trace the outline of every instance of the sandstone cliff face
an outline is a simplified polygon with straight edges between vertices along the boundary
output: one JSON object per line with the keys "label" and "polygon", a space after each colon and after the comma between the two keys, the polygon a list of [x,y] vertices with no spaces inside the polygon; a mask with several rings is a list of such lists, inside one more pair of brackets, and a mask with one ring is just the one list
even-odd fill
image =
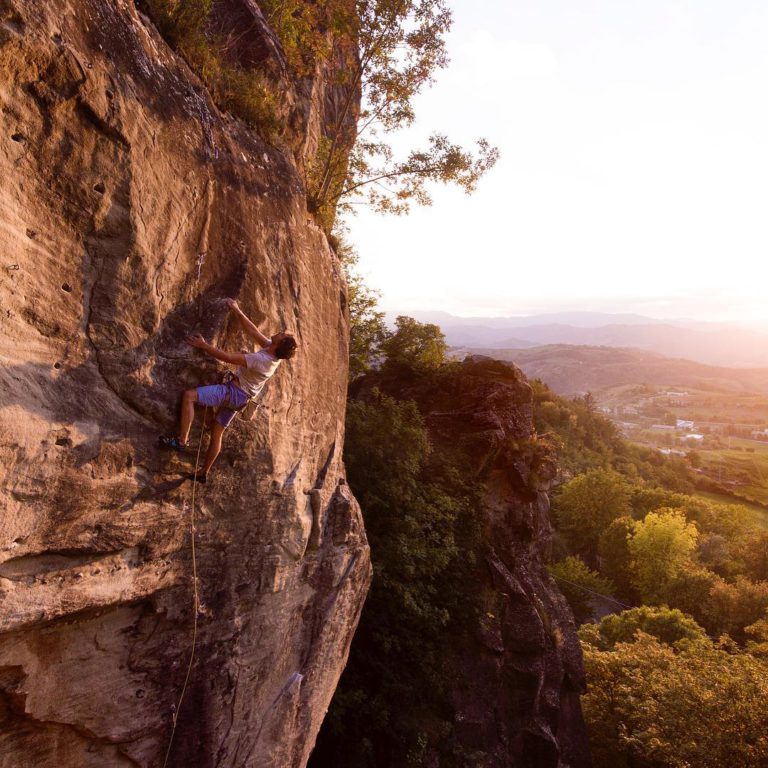
{"label": "sandstone cliff face", "polygon": [[397,399],[413,399],[424,417],[435,450],[460,456],[469,476],[481,479],[485,494],[476,514],[481,544],[475,578],[463,587],[475,606],[474,624],[445,634],[443,651],[445,679],[452,681],[453,731],[432,754],[432,768],[441,766],[438,751],[452,756],[451,765],[497,768],[589,768],[591,761],[579,697],[585,686],[581,652],[571,611],[546,569],[552,536],[547,492],[557,471],[551,447],[536,438],[533,427],[531,390],[522,373],[515,366],[478,356],[436,376],[372,374],[357,383],[356,397],[367,398],[375,387]]}
{"label": "sandstone cliff face", "polygon": [[[358,507],[341,479],[347,348],[344,278],[323,234],[308,217],[297,167],[316,141],[335,99],[327,71],[301,82],[293,91],[286,150],[275,149],[213,106],[204,89],[132,3],[121,0],[48,0],[42,3],[1,0],[0,5],[0,223],[0,355],[0,452],[3,508],[0,518],[0,767],[161,766],[190,653],[193,611],[189,484],[178,481],[195,458],[160,455],[153,444],[159,432],[173,429],[180,389],[215,380],[213,368],[181,340],[193,329],[231,350],[247,344],[220,298],[232,295],[268,333],[286,328],[296,334],[301,350],[270,382],[262,405],[228,429],[223,453],[207,487],[198,487],[196,547],[201,600],[196,658],[168,765],[188,766],[304,766],[344,663],[370,578],[369,553]],[[253,48],[277,57],[263,22],[249,27]],[[258,17],[254,3],[228,3]]]}

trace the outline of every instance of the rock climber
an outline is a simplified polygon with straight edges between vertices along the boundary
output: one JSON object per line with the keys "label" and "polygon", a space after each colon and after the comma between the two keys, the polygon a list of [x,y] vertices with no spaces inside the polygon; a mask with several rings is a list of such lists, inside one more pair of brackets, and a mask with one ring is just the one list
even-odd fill
{"label": "rock climber", "polygon": [[196,405],[216,409],[208,447],[204,463],[191,474],[199,482],[206,482],[207,474],[221,451],[223,433],[238,411],[242,409],[260,393],[268,379],[275,373],[281,361],[293,357],[297,348],[295,337],[285,331],[267,337],[250,321],[234,299],[226,299],[226,304],[239,319],[245,332],[262,347],[255,353],[234,353],[221,350],[210,344],[199,334],[193,334],[185,338],[186,343],[205,352],[219,361],[238,366],[233,376],[225,383],[186,390],[182,397],[181,416],[178,436],[161,436],[158,442],[163,447],[179,451],[187,449],[191,426],[194,419]]}

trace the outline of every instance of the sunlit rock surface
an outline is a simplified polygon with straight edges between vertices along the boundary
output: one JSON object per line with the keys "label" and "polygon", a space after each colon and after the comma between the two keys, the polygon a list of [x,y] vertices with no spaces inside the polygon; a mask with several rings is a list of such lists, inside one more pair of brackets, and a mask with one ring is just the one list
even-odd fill
{"label": "sunlit rock surface", "polygon": [[[0,296],[0,452],[2,479],[0,526],[0,767],[9,768],[159,766],[163,761],[191,649],[193,608],[189,483],[179,483],[195,457],[160,454],[154,445],[158,432],[173,430],[180,388],[216,381],[214,367],[181,341],[193,329],[235,351],[247,343],[220,300],[231,295],[268,333],[286,328],[297,335],[300,354],[280,367],[257,411],[252,408],[227,431],[223,454],[207,485],[197,488],[196,552],[201,600],[196,656],[168,764],[176,766],[303,766],[342,670],[370,578],[369,552],[358,508],[343,480],[342,454],[347,360],[346,289],[338,261],[308,214],[299,172],[339,98],[332,85],[333,64],[284,90],[285,130],[278,150],[214,107],[205,90],[133,3],[122,0],[1,0],[0,5]],[[218,10],[220,20],[251,14],[243,49],[287,80],[277,47],[254,3],[230,1]]]}

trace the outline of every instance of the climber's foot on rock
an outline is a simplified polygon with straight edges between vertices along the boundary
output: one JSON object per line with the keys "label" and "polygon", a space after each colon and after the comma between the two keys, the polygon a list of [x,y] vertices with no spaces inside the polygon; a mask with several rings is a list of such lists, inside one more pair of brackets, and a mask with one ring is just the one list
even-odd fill
{"label": "climber's foot on rock", "polygon": [[195,480],[199,483],[205,484],[207,481],[207,474],[200,469],[196,470],[196,471],[188,473],[186,477],[191,480]]}
{"label": "climber's foot on rock", "polygon": [[160,447],[178,451],[183,451],[187,449],[187,444],[180,441],[178,437],[163,435],[158,438],[158,444]]}

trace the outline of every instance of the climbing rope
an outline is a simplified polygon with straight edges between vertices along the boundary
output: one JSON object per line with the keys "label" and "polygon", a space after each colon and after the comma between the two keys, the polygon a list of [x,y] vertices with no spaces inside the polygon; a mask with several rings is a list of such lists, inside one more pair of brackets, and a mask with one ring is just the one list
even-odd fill
{"label": "climbing rope", "polygon": [[[609,596],[603,594],[590,589],[553,574],[549,574],[555,579],[562,582],[591,594],[595,596],[603,598],[616,604],[627,610],[631,610],[643,606],[635,606],[629,605]],[[717,642],[720,638],[719,636],[706,632],[707,637],[714,642]]]}
{"label": "climbing rope", "polygon": [[618,605],[625,609],[632,609],[634,606],[629,605],[609,596],[600,593],[575,583],[556,575],[551,574],[555,579],[569,585],[598,597],[605,599]]}
{"label": "climbing rope", "polygon": [[167,766],[182,704],[192,670],[196,649],[199,606],[198,583],[196,560],[195,537],[195,498],[200,455],[206,426],[208,407],[206,406],[203,417],[195,464],[192,487],[190,524],[191,532],[191,543],[193,574],[193,589],[194,601],[192,643],[189,662],[181,692],[173,714],[172,729],[162,768]]}

